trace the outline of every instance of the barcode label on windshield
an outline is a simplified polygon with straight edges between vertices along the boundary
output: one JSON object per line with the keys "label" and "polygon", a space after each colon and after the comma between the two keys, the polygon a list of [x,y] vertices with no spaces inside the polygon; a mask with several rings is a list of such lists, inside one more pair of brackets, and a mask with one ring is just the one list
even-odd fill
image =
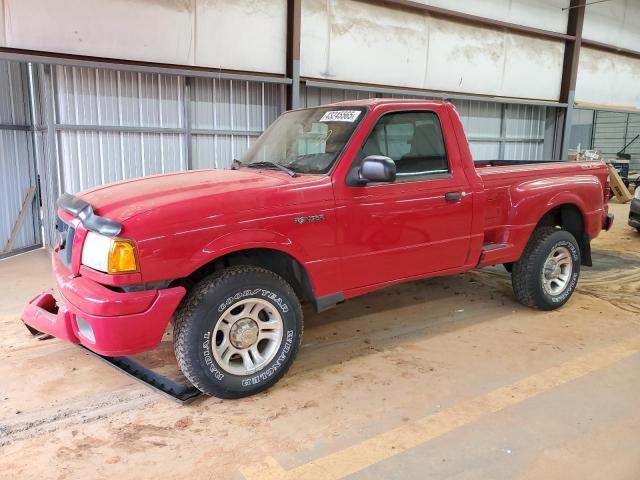
{"label": "barcode label on windshield", "polygon": [[324,114],[320,120],[320,122],[354,122],[358,117],[361,111],[357,110],[340,110],[338,111],[328,111]]}

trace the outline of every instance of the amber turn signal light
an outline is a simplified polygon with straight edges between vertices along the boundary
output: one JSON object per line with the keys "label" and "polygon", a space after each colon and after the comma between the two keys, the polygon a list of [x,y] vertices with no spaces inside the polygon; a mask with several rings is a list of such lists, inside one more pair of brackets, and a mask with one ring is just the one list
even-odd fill
{"label": "amber turn signal light", "polygon": [[114,239],[113,238],[108,260],[108,271],[113,274],[122,273],[130,273],[138,271],[137,259],[136,255],[135,246],[130,240]]}

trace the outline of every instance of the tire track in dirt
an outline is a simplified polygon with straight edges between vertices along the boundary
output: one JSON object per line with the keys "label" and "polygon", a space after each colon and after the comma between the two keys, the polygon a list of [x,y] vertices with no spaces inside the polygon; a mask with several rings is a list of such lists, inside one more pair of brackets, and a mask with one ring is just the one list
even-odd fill
{"label": "tire track in dirt", "polygon": [[21,413],[19,417],[11,419],[2,419],[0,425],[0,448],[16,441],[28,439],[66,427],[79,424],[84,424],[108,417],[115,414],[144,406],[158,397],[148,389],[127,389],[100,394],[92,397],[82,397],[75,400],[66,402],[63,406],[57,406]]}
{"label": "tire track in dirt", "polygon": [[[625,252],[619,252],[607,250],[594,250],[593,255],[593,267],[583,267],[577,288],[577,292],[602,300],[631,313],[640,313],[640,256]],[[510,275],[500,266],[485,268],[478,272],[480,276],[487,275],[510,282]]]}

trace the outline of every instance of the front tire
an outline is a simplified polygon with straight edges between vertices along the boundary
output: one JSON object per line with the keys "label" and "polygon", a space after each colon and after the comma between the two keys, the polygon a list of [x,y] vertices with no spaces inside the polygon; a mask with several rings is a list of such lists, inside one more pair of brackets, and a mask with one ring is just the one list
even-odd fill
{"label": "front tire", "polygon": [[272,386],[286,373],[296,356],[301,340],[303,329],[303,318],[301,306],[291,286],[279,276],[269,270],[252,266],[236,266],[215,273],[201,281],[178,310],[174,325],[174,349],[179,366],[184,374],[198,389],[207,394],[221,398],[239,398],[255,394]]}
{"label": "front tire", "polygon": [[521,303],[526,306],[542,310],[551,310],[556,309],[565,304],[575,290],[579,276],[581,263],[579,246],[574,236],[567,231],[552,227],[542,227],[534,231],[520,259],[513,264],[512,277],[512,286],[516,299]]}

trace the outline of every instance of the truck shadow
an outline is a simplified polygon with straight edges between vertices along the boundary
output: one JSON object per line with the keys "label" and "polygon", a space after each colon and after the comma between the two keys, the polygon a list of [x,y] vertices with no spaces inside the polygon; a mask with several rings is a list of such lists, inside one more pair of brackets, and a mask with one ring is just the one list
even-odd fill
{"label": "truck shadow", "polygon": [[449,277],[429,279],[397,285],[350,300],[326,312],[316,313],[309,309],[305,309],[305,334],[300,354],[289,376],[306,375],[311,371],[339,364],[357,357],[387,350],[459,330],[463,330],[524,308],[515,301],[511,293],[510,283],[492,278],[483,279],[474,272]]}
{"label": "truck shadow", "polygon": [[[328,311],[317,313],[308,306],[304,306],[305,328],[302,345],[298,356],[286,378],[294,378],[299,375],[306,375],[318,369],[334,366],[357,357],[393,348],[397,346],[459,330],[505,315],[522,308],[513,298],[509,281],[479,276],[476,272],[453,276],[428,279],[400,284],[347,301]],[[185,381],[176,363],[172,345],[171,325],[157,349],[132,357],[147,367],[177,381]]]}

